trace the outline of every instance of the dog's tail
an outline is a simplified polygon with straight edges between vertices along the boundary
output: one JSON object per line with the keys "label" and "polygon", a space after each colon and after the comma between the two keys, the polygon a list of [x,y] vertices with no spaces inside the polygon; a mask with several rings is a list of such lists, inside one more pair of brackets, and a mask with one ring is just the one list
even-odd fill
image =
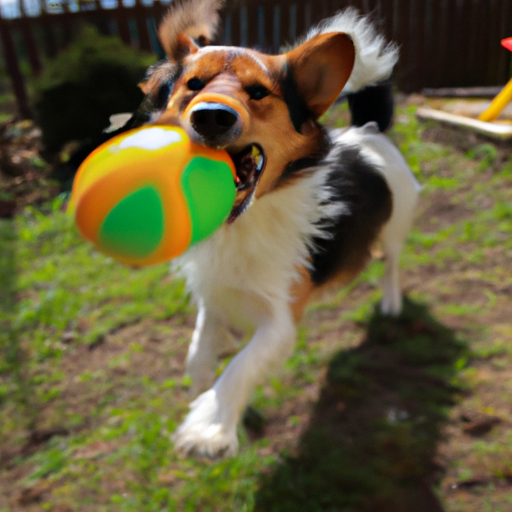
{"label": "dog's tail", "polygon": [[368,122],[375,121],[379,125],[379,129],[383,131],[390,126],[392,120],[394,107],[391,75],[398,58],[398,48],[396,44],[386,42],[385,38],[378,34],[368,17],[361,16],[355,8],[348,8],[337,15],[325,21],[312,29],[306,36],[306,40],[322,33],[343,32],[351,37],[355,46],[355,64],[349,79],[341,94],[348,97],[353,126],[362,126]]}
{"label": "dog's tail", "polygon": [[343,90],[344,93],[352,93],[358,91],[367,86],[378,83],[390,77],[394,66],[398,59],[398,49],[395,44],[387,43],[384,37],[378,34],[368,17],[361,16],[355,8],[348,8],[333,17],[326,20],[315,27],[308,33],[306,40],[323,33],[342,32],[350,36],[354,42],[355,50],[355,61],[352,73]]}

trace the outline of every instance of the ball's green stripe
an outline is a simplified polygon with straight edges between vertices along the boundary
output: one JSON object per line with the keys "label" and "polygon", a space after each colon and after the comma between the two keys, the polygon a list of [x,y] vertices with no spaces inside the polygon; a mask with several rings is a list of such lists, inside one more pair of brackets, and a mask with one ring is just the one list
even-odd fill
{"label": "ball's green stripe", "polygon": [[192,236],[191,245],[211,235],[227,218],[234,204],[236,190],[231,170],[227,163],[202,157],[194,157],[184,169],[181,180],[183,192],[187,202],[192,222]]}
{"label": "ball's green stripe", "polygon": [[99,234],[100,249],[114,256],[140,258],[149,256],[159,245],[163,237],[165,225],[163,205],[158,191],[152,186],[145,186],[127,196],[116,205],[108,214],[101,226]]}

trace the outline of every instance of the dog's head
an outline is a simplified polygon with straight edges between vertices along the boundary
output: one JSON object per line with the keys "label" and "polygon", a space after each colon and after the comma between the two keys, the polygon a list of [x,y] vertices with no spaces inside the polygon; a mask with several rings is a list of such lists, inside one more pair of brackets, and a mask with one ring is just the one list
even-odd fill
{"label": "dog's head", "polygon": [[317,35],[284,54],[271,56],[252,50],[235,47],[215,46],[200,47],[196,41],[209,42],[213,30],[209,24],[194,24],[185,28],[176,26],[176,16],[183,16],[183,9],[199,4],[205,4],[204,0],[182,1],[171,11],[159,30],[160,39],[169,59],[152,69],[142,87],[155,112],[152,116],[152,122],[180,124],[195,142],[213,147],[226,149],[234,161],[238,174],[237,195],[231,221],[246,209],[252,197],[260,197],[279,186],[300,167],[297,162],[307,162],[322,151],[324,133],[317,120],[336,99],[350,75],[354,61],[354,45],[346,34],[335,32]]}

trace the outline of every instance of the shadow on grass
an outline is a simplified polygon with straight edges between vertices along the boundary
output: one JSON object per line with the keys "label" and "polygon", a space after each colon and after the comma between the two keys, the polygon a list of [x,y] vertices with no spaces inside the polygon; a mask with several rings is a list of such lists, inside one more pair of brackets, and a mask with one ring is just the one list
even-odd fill
{"label": "shadow on grass", "polygon": [[443,510],[433,488],[440,476],[440,469],[436,462],[436,449],[450,407],[455,401],[458,391],[452,383],[466,353],[465,345],[456,339],[453,333],[430,316],[425,307],[410,301],[405,301],[403,314],[397,319],[390,319],[375,313],[368,324],[366,338],[360,347],[339,352],[331,361],[326,382],[312,416],[310,425],[300,441],[296,455],[286,457],[267,474],[262,477],[256,500],[256,510],[260,512],[435,512]]}

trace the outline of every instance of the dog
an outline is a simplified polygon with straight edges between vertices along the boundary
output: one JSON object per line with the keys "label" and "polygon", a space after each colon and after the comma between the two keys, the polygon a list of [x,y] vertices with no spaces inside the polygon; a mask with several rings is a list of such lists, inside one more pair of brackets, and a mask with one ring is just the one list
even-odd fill
{"label": "dog", "polygon": [[[370,21],[352,9],[345,10],[312,29],[299,43],[274,56],[253,49],[211,45],[218,23],[222,0],[175,0],[159,29],[159,39],[168,57],[151,68],[141,86],[146,97],[126,128],[154,123],[181,125],[193,141],[206,146],[225,149],[231,156],[237,170],[236,201],[228,219],[212,236],[189,249],[176,263],[198,308],[197,321],[186,360],[186,370],[192,380],[190,411],[172,437],[177,449],[185,454],[210,457],[232,456],[238,451],[237,423],[254,389],[272,369],[285,361],[294,348],[297,326],[309,301],[327,289],[348,284],[366,266],[372,245],[380,241],[386,260],[381,307],[383,314],[398,315],[402,307],[398,267],[401,248],[413,218],[419,187],[401,154],[380,130],[371,113],[379,111],[379,94],[371,94],[376,108],[363,101],[351,101],[353,116],[358,103],[364,107],[364,125],[327,133],[318,120],[344,91],[356,99],[373,85],[388,80],[399,55],[396,47],[377,34]],[[216,381],[217,357],[233,345],[232,329],[253,333],[249,342],[235,355]]]}

